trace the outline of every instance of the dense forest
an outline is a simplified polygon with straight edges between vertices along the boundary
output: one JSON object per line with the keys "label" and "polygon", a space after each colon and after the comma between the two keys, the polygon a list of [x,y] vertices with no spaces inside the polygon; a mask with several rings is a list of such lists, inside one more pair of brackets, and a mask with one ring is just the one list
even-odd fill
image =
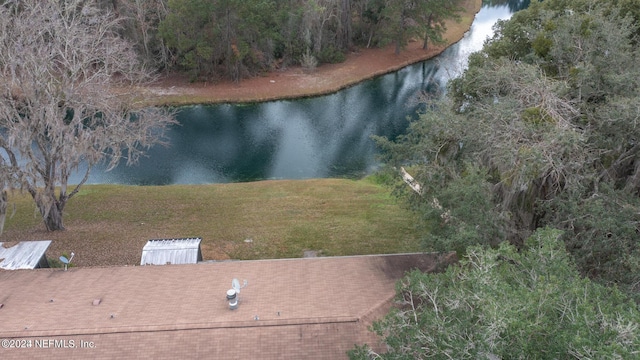
{"label": "dense forest", "polygon": [[447,94],[442,100],[425,99],[427,111],[411,124],[407,134],[397,139],[376,139],[383,150],[389,179],[399,179],[398,170],[403,166],[423,187],[418,194],[399,180],[395,180],[396,192],[423,220],[425,250],[456,250],[461,257],[461,266],[450,267],[443,275],[411,274],[399,286],[398,307],[373,329],[384,338],[389,351],[380,357],[367,347],[357,347],[351,354],[352,358],[437,359],[468,359],[543,358],[566,359],[627,359],[640,357],[640,197],[640,56],[638,43],[640,32],[640,0],[549,0],[532,2],[529,8],[496,25],[496,32],[479,53],[472,54],[465,74],[449,83]]}
{"label": "dense forest", "polygon": [[398,53],[410,38],[422,39],[425,49],[431,44],[442,43],[446,19],[457,19],[463,0],[214,0],[101,0],[101,7],[123,19],[121,34],[135,45],[139,54],[148,65],[159,70],[173,70],[187,72],[193,80],[202,79],[230,78],[236,80],[295,64],[311,68],[320,63],[343,62],[346,53],[355,47],[371,47],[395,43]]}

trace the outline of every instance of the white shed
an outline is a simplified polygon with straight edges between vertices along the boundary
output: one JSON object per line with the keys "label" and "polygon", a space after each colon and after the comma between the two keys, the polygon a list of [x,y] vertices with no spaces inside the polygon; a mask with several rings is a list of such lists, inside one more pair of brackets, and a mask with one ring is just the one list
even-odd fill
{"label": "white shed", "polygon": [[0,242],[0,268],[8,270],[44,268],[48,268],[49,266],[45,253],[51,242],[51,240],[45,240],[41,241],[23,241],[9,247],[5,247],[5,243]]}
{"label": "white shed", "polygon": [[149,240],[143,248],[140,265],[158,265],[181,264],[194,264],[202,260],[201,247],[200,249],[201,238],[183,238],[179,239],[157,239]]}

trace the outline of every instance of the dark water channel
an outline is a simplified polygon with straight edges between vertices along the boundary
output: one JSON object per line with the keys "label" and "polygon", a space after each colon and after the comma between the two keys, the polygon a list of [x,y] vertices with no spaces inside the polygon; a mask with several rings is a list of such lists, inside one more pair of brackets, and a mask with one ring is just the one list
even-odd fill
{"label": "dark water channel", "polygon": [[[370,135],[378,135],[392,138],[404,132],[408,124],[407,117],[414,117],[419,106],[416,100],[421,92],[442,89],[450,78],[458,75],[465,66],[469,54],[480,49],[485,39],[493,33],[492,26],[499,19],[508,19],[514,11],[527,6],[529,0],[511,1],[488,1],[477,15],[471,29],[460,42],[450,47],[438,57],[403,69],[327,96],[303,99],[250,104],[228,104],[209,106],[190,106],[179,109],[178,118],[181,125],[173,127],[169,132],[170,147],[153,147],[139,164],[132,167],[120,166],[108,172],[100,166],[93,169],[88,183],[110,183],[142,185],[189,184],[232,182],[271,179],[292,179],[338,177],[359,177],[376,169],[376,150]],[[81,177],[77,176],[70,183],[78,182]]]}

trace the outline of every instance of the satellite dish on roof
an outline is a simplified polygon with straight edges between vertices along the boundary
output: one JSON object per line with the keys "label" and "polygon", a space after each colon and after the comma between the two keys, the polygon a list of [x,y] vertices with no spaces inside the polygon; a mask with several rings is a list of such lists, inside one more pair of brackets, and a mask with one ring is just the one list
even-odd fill
{"label": "satellite dish on roof", "polygon": [[235,293],[239,293],[241,288],[243,288],[247,286],[247,280],[244,280],[244,282],[242,286],[240,286],[240,283],[238,279],[234,278],[232,281],[232,288],[237,292]]}
{"label": "satellite dish on roof", "polygon": [[68,266],[73,258],[75,254],[72,251],[71,256],[68,260],[65,256],[60,256],[59,259],[65,266],[65,271],[67,270]]}

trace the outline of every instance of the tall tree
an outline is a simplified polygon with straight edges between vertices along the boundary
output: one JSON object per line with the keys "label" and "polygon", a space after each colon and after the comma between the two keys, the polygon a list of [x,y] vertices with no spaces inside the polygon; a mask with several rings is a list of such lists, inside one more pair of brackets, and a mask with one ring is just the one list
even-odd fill
{"label": "tall tree", "polygon": [[418,25],[422,31],[423,45],[423,49],[427,50],[429,41],[437,45],[446,43],[442,36],[446,31],[446,22],[451,20],[460,21],[460,14],[464,9],[459,5],[462,0],[431,0],[429,1],[418,2],[418,7],[416,12],[416,16],[419,20]]}
{"label": "tall tree", "polygon": [[351,0],[340,0],[339,3],[338,18],[339,16],[338,39],[340,48],[347,49],[352,46],[352,7]]}
{"label": "tall tree", "polygon": [[168,53],[166,47],[159,37],[158,28],[160,21],[165,18],[168,12],[168,7],[167,0],[119,0],[123,2],[118,8],[121,13],[126,14],[126,28],[124,32],[133,39],[137,51],[143,58],[145,62],[153,65],[159,68],[166,66],[168,58]]}
{"label": "tall tree", "polygon": [[191,71],[194,78],[201,75],[208,75],[213,74],[215,70],[214,65],[217,61],[216,52],[220,52],[217,45],[220,41],[221,30],[213,21],[213,2],[201,0],[169,0],[168,4],[169,12],[159,25],[160,34],[166,43],[175,53],[174,63],[186,70]]}
{"label": "tall tree", "polygon": [[416,5],[416,1],[412,0],[403,0],[397,1],[391,0],[385,2],[384,7],[381,12],[383,30],[383,34],[391,40],[395,45],[395,53],[399,54],[401,50],[405,47],[408,41],[415,34],[416,24],[411,15],[415,13]]}
{"label": "tall tree", "polygon": [[384,0],[351,0],[353,23],[352,21],[353,30],[353,41],[362,44],[368,48],[374,45],[378,37],[379,24],[381,21],[381,13],[384,6]]}
{"label": "tall tree", "polygon": [[268,69],[273,59],[274,39],[277,35],[274,22],[277,14],[275,2],[269,0],[251,1],[229,0],[169,0],[169,13],[160,25],[160,32],[169,47],[175,50],[177,63],[183,68],[193,72],[194,78],[201,76],[210,77],[218,75],[227,76],[238,82],[242,77]]}
{"label": "tall tree", "polygon": [[273,40],[276,35],[274,20],[275,19],[276,5],[272,0],[247,1],[239,0],[225,0],[219,5],[225,12],[218,15],[224,27],[223,34],[226,49],[225,62],[227,66],[227,72],[234,81],[238,81],[242,78],[268,69],[273,59]]}
{"label": "tall tree", "polygon": [[[91,0],[30,0],[18,2],[5,2],[0,9],[0,148],[3,154],[0,158],[0,168],[3,178],[8,178],[10,185],[27,191],[33,198],[48,230],[63,230],[63,212],[69,199],[76,194],[88,177],[91,166],[105,160],[111,169],[125,158],[128,164],[134,163],[144,150],[161,139],[164,127],[174,122],[173,115],[165,109],[137,107],[135,95],[126,91],[149,80],[149,72],[140,66],[137,56],[131,46],[117,35],[118,21],[108,14],[100,12]],[[70,189],[69,178],[82,162],[88,165],[83,180]]]}
{"label": "tall tree", "polygon": [[424,42],[423,46],[426,50],[428,40],[438,44],[443,42],[442,35],[446,31],[445,22],[451,19],[458,19],[459,13],[463,9],[459,6],[460,0],[403,0],[401,1],[385,1],[380,13],[382,31],[382,35],[392,41],[395,45],[395,53],[399,54],[411,38],[422,38]]}
{"label": "tall tree", "polygon": [[327,24],[332,20],[337,19],[338,7],[337,0],[310,0],[305,2],[305,31],[309,33],[309,45],[313,45],[313,52],[318,55],[321,52],[324,40],[323,39]]}

